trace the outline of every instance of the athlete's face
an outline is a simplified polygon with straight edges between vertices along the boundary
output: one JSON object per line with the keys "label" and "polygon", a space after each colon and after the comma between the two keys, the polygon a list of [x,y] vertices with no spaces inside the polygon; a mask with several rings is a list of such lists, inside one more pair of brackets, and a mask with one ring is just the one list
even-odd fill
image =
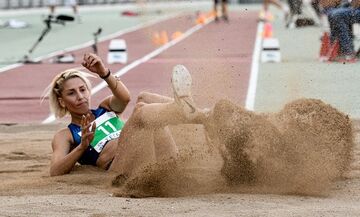
{"label": "athlete's face", "polygon": [[87,87],[85,83],[81,78],[76,77],[68,80],[64,82],[63,86],[63,90],[60,97],[59,98],[60,105],[67,109],[71,114],[75,114],[80,115],[88,113],[89,109],[90,99],[90,92]]}

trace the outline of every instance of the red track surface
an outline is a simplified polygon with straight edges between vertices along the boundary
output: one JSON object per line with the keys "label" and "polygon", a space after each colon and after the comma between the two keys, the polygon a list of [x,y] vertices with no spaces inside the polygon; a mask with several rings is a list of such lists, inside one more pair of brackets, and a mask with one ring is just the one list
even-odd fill
{"label": "red track surface", "polygon": [[[193,92],[196,103],[201,107],[210,107],[218,100],[222,98],[227,98],[240,105],[244,105],[247,92],[251,63],[252,54],[256,33],[256,22],[257,14],[252,12],[231,14],[229,23],[220,22],[216,23],[212,22],[179,43],[165,51],[149,61],[134,68],[121,77],[131,92],[132,100],[124,115],[126,119],[131,112],[139,92],[144,90],[171,96],[170,79],[172,67],[177,64],[184,64],[192,74],[194,83]],[[40,105],[40,97],[43,91],[57,73],[66,69],[80,66],[81,58],[84,53],[91,51],[91,47],[74,52],[76,59],[76,64],[50,64],[48,60],[44,60],[42,64],[28,64],[0,74],[0,123],[39,123],[48,117],[49,112],[47,99]],[[156,31],[166,30],[170,34],[176,31],[184,32],[196,24],[192,16],[181,16],[120,36],[127,42],[129,63],[146,55],[158,47],[151,42],[152,34]],[[109,94],[109,90],[105,88],[93,96],[92,101],[93,106],[97,105],[102,98]],[[105,41],[98,44],[99,55],[106,61],[106,57],[109,41]],[[120,70],[125,65],[116,64],[108,66],[114,72]],[[100,78],[93,81],[93,86],[100,82]]]}

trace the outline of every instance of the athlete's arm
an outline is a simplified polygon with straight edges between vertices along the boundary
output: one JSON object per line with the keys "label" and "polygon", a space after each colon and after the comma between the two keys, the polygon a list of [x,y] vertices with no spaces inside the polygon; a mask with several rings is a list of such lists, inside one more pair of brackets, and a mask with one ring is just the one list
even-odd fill
{"label": "athlete's arm", "polygon": [[130,100],[130,92],[120,79],[115,78],[111,73],[108,68],[107,69],[101,59],[97,55],[89,53],[84,55],[84,57],[82,65],[90,71],[97,74],[106,81],[113,95],[108,97],[101,102],[100,105],[101,106],[117,113],[122,113]]}
{"label": "athlete's arm", "polygon": [[50,167],[50,176],[55,176],[67,174],[71,171],[76,163],[80,158],[92,140],[94,135],[95,127],[95,122],[90,130],[90,115],[85,116],[84,116],[82,120],[82,135],[81,144],[79,145],[70,152],[71,134],[68,129],[64,129],[58,132],[54,137],[52,143],[52,148],[53,150]]}
{"label": "athlete's arm", "polygon": [[100,104],[100,106],[108,109],[117,113],[121,113],[123,112],[130,101],[130,95],[129,91],[125,85],[119,80],[121,79],[116,78],[112,75],[111,74],[108,78],[104,79],[108,84],[110,90],[112,91],[113,95],[110,96],[104,99]]}

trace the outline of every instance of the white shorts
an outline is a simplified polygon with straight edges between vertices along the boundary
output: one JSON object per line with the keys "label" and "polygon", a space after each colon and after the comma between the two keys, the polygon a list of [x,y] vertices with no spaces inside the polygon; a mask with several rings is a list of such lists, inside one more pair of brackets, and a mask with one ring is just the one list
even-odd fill
{"label": "white shorts", "polygon": [[77,1],[75,0],[66,0],[65,3],[66,6],[76,6],[77,5]]}
{"label": "white shorts", "polygon": [[54,6],[58,5],[58,0],[47,0],[46,3],[47,6]]}
{"label": "white shorts", "polygon": [[[59,5],[60,1],[58,0],[47,0],[46,3],[49,6],[55,6]],[[75,6],[77,5],[77,1],[75,0],[65,0],[65,5],[68,6]]]}

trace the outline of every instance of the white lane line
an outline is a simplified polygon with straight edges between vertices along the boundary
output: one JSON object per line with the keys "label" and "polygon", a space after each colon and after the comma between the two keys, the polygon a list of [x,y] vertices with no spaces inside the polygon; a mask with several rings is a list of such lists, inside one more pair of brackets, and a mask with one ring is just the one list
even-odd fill
{"label": "white lane line", "polygon": [[251,72],[249,80],[249,85],[246,99],[245,108],[252,111],[254,110],[256,93],[258,76],[259,66],[259,60],[261,49],[262,36],[263,26],[264,26],[263,22],[259,22],[257,28],[256,38],[252,59]]}
{"label": "white lane line", "polygon": [[[172,18],[180,15],[182,13],[177,13],[170,15],[166,16],[144,23],[129,28],[124,30],[121,30],[112,34],[105,36],[100,38],[98,42],[106,41],[107,40],[118,37],[124,34],[135,31],[142,28],[145,28],[152,25],[167,19],[171,19]],[[41,61],[41,60],[50,58],[64,53],[71,52],[76,50],[85,48],[90,46],[94,43],[93,42],[92,40],[82,44],[74,46],[57,51],[53,52],[49,54],[38,57],[33,59],[35,61]],[[16,63],[0,68],[0,73],[6,72],[6,71],[25,65],[22,63]]]}
{"label": "white lane line", "polygon": [[[127,65],[120,70],[115,73],[116,76],[120,76],[123,75],[132,69],[147,61],[163,52],[169,48],[175,45],[191,35],[212,21],[213,21],[213,19],[209,19],[208,21],[203,24],[199,24],[187,30],[184,34],[177,38],[162,46],[148,54],[134,61],[128,65]],[[101,83],[94,87],[91,91],[91,95],[93,95],[100,91],[102,89],[107,86],[107,82],[103,81]],[[52,114],[41,123],[45,124],[50,123],[56,120],[55,116]]]}

